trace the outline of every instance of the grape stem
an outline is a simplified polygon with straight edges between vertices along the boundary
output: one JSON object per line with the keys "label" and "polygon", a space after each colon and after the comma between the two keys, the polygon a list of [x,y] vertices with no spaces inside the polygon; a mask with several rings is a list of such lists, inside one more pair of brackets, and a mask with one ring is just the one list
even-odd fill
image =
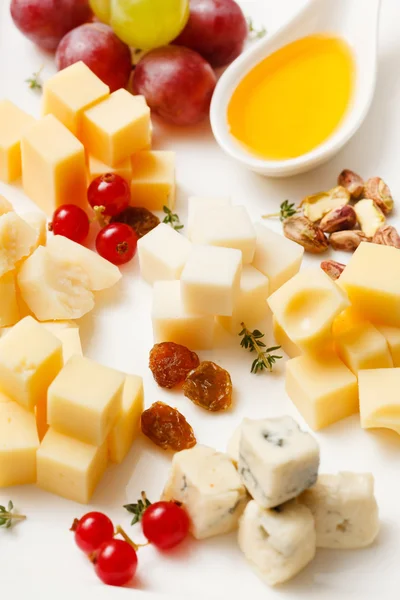
{"label": "grape stem", "polygon": [[148,541],[146,544],[136,544],[128,535],[120,525],[117,525],[115,530],[115,534],[113,535],[117,536],[118,534],[121,535],[124,540],[133,547],[136,552],[140,549],[138,548],[144,547],[148,545]]}

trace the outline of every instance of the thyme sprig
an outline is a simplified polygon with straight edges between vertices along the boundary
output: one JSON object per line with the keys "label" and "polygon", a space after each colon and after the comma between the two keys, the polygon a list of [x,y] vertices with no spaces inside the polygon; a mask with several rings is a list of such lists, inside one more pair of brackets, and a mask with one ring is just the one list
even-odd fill
{"label": "thyme sprig", "polygon": [[44,67],[43,68],[43,64],[38,71],[33,73],[31,77],[27,78],[25,81],[28,85],[30,89],[35,90],[42,90],[41,75],[41,73]]}
{"label": "thyme sprig", "polygon": [[180,223],[180,219],[177,213],[172,213],[172,212],[167,206],[163,206],[163,212],[164,212],[166,216],[164,218],[163,223],[169,224],[173,229],[177,231],[183,229],[184,225]]}
{"label": "thyme sprig", "polygon": [[142,518],[145,511],[151,504],[147,497],[145,491],[141,491],[141,497],[137,503],[129,504],[123,506],[126,510],[134,515],[134,516],[131,522],[131,526],[141,521]]}
{"label": "thyme sprig", "polygon": [[10,500],[6,506],[0,505],[0,527],[9,528],[12,526],[14,521],[18,521],[25,520],[27,516],[13,512],[14,506],[12,501]]}
{"label": "thyme sprig", "polygon": [[247,19],[249,33],[249,37],[253,39],[260,39],[265,36],[267,32],[266,28],[263,25],[259,28],[255,27],[253,19],[249,16]]}
{"label": "thyme sprig", "polygon": [[288,218],[298,213],[299,209],[295,205],[295,203],[290,203],[289,200],[286,200],[281,203],[280,207],[280,211],[276,213],[267,214],[262,216],[263,219],[267,219],[275,217],[279,217],[280,221],[284,221]]}
{"label": "thyme sprig", "polygon": [[265,334],[256,329],[251,332],[242,321],[241,325],[243,330],[239,334],[242,339],[240,345],[245,349],[257,353],[257,357],[253,362],[251,368],[251,373],[256,373],[265,369],[265,368],[269,371],[273,371],[273,366],[277,360],[282,358],[282,356],[271,354],[275,351],[279,350],[282,346],[275,346],[267,348],[265,343],[262,340]]}

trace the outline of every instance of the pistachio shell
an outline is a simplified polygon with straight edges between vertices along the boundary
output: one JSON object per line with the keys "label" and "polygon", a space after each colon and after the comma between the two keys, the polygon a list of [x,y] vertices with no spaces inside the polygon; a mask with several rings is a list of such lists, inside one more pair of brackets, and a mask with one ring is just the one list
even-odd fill
{"label": "pistachio shell", "polygon": [[333,260],[327,260],[321,262],[320,266],[322,270],[334,280],[337,280],[340,276],[345,268],[346,265],[340,263]]}
{"label": "pistachio shell", "polygon": [[340,174],[338,178],[338,185],[343,187],[347,189],[351,195],[352,199],[356,200],[360,198],[364,191],[364,182],[362,178],[356,173],[348,169],[344,169]]}
{"label": "pistachio shell", "polygon": [[346,231],[340,231],[333,233],[330,237],[330,243],[333,249],[350,252],[354,252],[362,241],[368,242],[369,238],[360,230],[350,230]]}
{"label": "pistachio shell", "polygon": [[393,209],[394,205],[394,201],[389,188],[385,182],[379,177],[370,178],[366,183],[364,190],[364,197],[373,200],[377,207],[386,215],[390,213]]}
{"label": "pistachio shell", "polygon": [[372,240],[372,242],[377,244],[391,246],[400,249],[400,236],[398,232],[394,227],[389,225],[385,225],[377,230]]}
{"label": "pistachio shell", "polygon": [[306,251],[314,254],[323,252],[327,250],[329,243],[323,231],[316,225],[307,218],[303,216],[292,216],[284,221],[283,227],[284,235],[288,238],[304,247]]}
{"label": "pistachio shell", "polygon": [[350,192],[342,186],[338,186],[326,192],[321,192],[304,198],[300,205],[303,207],[304,215],[313,222],[317,222],[323,218],[325,214],[336,208],[346,205],[350,202]]}

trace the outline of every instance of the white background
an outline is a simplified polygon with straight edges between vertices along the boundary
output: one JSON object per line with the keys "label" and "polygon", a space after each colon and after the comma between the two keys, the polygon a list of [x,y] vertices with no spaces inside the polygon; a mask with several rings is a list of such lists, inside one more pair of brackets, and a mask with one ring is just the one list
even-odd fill
{"label": "white background", "polygon": [[[315,435],[321,446],[323,472],[342,470],[372,471],[376,479],[376,492],[382,516],[382,530],[376,543],[368,550],[347,552],[318,551],[315,561],[291,582],[277,590],[268,589],[252,572],[237,548],[234,534],[201,542],[189,541],[174,552],[161,556],[148,547],[140,551],[138,576],[131,589],[107,588],[98,581],[90,565],[74,545],[72,535],[68,530],[73,518],[81,516],[87,509],[29,486],[0,491],[0,504],[12,498],[18,508],[28,515],[28,520],[10,530],[0,530],[0,595],[12,599],[32,596],[36,598],[128,598],[130,594],[147,599],[164,597],[217,599],[246,596],[256,600],[274,598],[383,598],[397,598],[400,585],[400,499],[400,438],[390,431],[363,432],[356,415]],[[245,204],[254,218],[277,209],[282,200],[298,201],[307,194],[332,187],[341,168],[352,168],[366,177],[380,175],[387,180],[396,198],[400,198],[400,4],[398,0],[383,0],[380,34],[379,72],[376,96],[367,120],[355,137],[335,159],[316,171],[288,180],[268,180],[246,171],[222,153],[214,141],[208,124],[186,130],[155,124],[155,148],[176,150],[179,193],[177,209],[184,221],[186,216],[186,200],[189,195],[230,195],[236,204]],[[291,415],[303,422],[284,392],[283,359],[273,374],[250,375],[251,357],[239,348],[239,339],[222,335],[220,347],[212,352],[201,352],[201,358],[214,360],[231,372],[235,390],[233,411],[223,414],[208,414],[192,404],[179,393],[163,391],[156,386],[147,367],[148,352],[152,344],[149,312],[151,289],[140,280],[137,262],[123,269],[124,277],[115,289],[99,295],[96,309],[80,321],[84,352],[90,357],[115,368],[143,375],[145,383],[146,406],[160,399],[177,406],[193,425],[198,441],[223,450],[231,432],[242,417]],[[104,511],[130,531],[129,516],[122,508],[123,504],[135,501],[143,488],[152,500],[160,493],[171,456],[143,440],[138,440],[123,465],[109,469],[93,498],[93,508]],[[0,97],[7,97],[34,115],[39,116],[40,93],[28,89],[25,80],[44,63],[44,79],[55,71],[52,59],[43,55],[16,31],[8,15],[8,0],[0,0]],[[245,13],[251,14],[271,32],[305,0],[242,0]],[[10,187],[0,183],[0,191],[13,201],[18,211],[32,210],[32,204],[17,186]],[[320,261],[306,258],[308,263]]]}

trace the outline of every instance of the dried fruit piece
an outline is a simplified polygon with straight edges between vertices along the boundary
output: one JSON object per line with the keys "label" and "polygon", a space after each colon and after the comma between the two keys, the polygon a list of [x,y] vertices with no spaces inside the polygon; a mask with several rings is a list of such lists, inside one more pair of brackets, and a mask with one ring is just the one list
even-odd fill
{"label": "dried fruit piece", "polygon": [[170,449],[174,451],[179,451],[191,448],[197,444],[196,439],[192,428],[183,415],[176,409],[162,402],[154,402],[151,407],[143,412],[141,416],[141,427],[143,434],[147,436],[152,442],[166,450]]}
{"label": "dried fruit piece", "polygon": [[369,178],[365,184],[364,191],[364,197],[368,199],[372,199],[378,208],[386,215],[390,213],[393,209],[394,201],[389,188],[385,182],[379,177]]}
{"label": "dried fruit piece", "polygon": [[133,228],[139,238],[143,237],[146,234],[153,229],[160,223],[160,219],[146,208],[142,207],[129,206],[129,207],[119,214],[113,217],[110,222],[119,222],[127,224]]}
{"label": "dried fruit piece", "polygon": [[300,205],[303,207],[304,215],[313,222],[316,222],[322,219],[322,217],[330,211],[341,206],[348,204],[350,201],[350,192],[345,188],[341,186],[338,186],[326,192],[321,192],[307,197],[303,199]]}
{"label": "dried fruit piece", "polygon": [[400,236],[397,230],[393,226],[385,225],[377,230],[377,231],[373,237],[372,242],[377,244],[391,246],[400,249]]}
{"label": "dried fruit piece", "polygon": [[197,367],[200,363],[198,355],[182,345],[171,342],[163,342],[155,345],[150,352],[149,363],[149,367],[153,374],[154,379],[160,387],[171,388],[185,381],[188,373]]}
{"label": "dried fruit piece", "polygon": [[322,270],[334,280],[338,279],[345,268],[346,265],[340,263],[333,260],[327,260],[321,262],[320,266]]}
{"label": "dried fruit piece", "polygon": [[191,401],[205,409],[214,412],[228,409],[231,405],[232,401],[232,384],[230,375],[227,371],[211,361],[204,361],[194,370],[189,374],[183,386],[183,392]]}
{"label": "dried fruit piece", "polygon": [[340,174],[338,178],[338,185],[343,187],[347,189],[350,194],[352,199],[356,200],[360,198],[364,191],[364,182],[362,178],[357,174],[351,170],[345,169]]}
{"label": "dried fruit piece", "polygon": [[323,217],[319,226],[326,233],[333,233],[333,232],[351,229],[357,224],[357,216],[353,207],[349,205],[345,205],[332,210]]}
{"label": "dried fruit piece", "polygon": [[294,216],[285,220],[283,224],[283,230],[285,237],[299,244],[305,248],[305,250],[311,253],[321,253],[327,250],[329,242],[321,228],[314,224],[307,218],[303,216]]}
{"label": "dried fruit piece", "polygon": [[339,250],[351,252],[355,251],[361,242],[367,242],[371,240],[360,230],[349,230],[347,231],[341,231],[333,233],[330,237],[330,244],[334,250]]}
{"label": "dried fruit piece", "polygon": [[372,199],[363,199],[356,203],[354,207],[357,217],[357,219],[360,224],[362,230],[367,237],[372,238],[376,232],[385,222],[385,217],[381,210],[377,206]]}

